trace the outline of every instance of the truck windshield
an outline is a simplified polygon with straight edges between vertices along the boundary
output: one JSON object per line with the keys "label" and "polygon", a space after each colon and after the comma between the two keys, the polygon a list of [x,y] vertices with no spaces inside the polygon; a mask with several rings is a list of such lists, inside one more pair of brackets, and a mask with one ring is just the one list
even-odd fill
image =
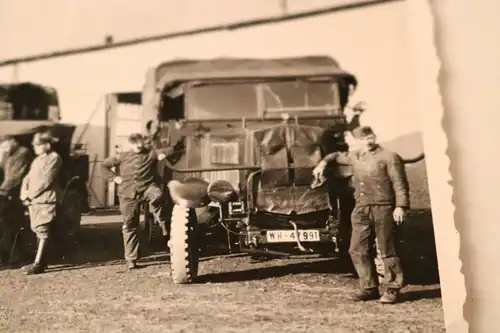
{"label": "truck windshield", "polygon": [[0,87],[0,120],[48,120],[55,121],[59,120],[60,114],[56,93],[48,90],[40,86],[31,84],[19,84],[6,87]]}
{"label": "truck windshield", "polygon": [[188,119],[220,119],[249,118],[260,117],[263,113],[284,112],[306,112],[313,111],[322,112],[329,111],[335,113],[339,108],[339,94],[337,84],[330,82],[284,81],[277,82],[269,82],[250,83],[236,84],[216,84],[200,86],[195,86],[188,88],[185,101],[186,109],[186,115]]}
{"label": "truck windshield", "polygon": [[295,82],[275,82],[262,84],[262,92],[264,97],[265,111],[268,112],[318,111],[324,111],[329,110],[336,111],[339,107],[339,99],[337,85],[335,84],[323,82],[311,82],[297,81]]}
{"label": "truck windshield", "polygon": [[252,83],[244,83],[242,84],[221,84],[198,86],[188,88],[185,99],[185,111],[188,119],[230,119],[246,117],[246,118],[257,117],[258,113],[256,88],[256,84]]}

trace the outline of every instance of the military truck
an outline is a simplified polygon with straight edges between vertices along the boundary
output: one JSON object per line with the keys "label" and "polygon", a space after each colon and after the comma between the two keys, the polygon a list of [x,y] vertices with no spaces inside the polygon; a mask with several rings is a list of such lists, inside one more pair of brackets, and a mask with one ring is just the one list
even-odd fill
{"label": "military truck", "polygon": [[325,56],[301,57],[273,59],[254,59],[222,58],[199,60],[179,60],[166,62],[148,71],[143,93],[144,122],[156,121],[159,125],[155,135],[157,146],[178,145],[182,139],[186,147],[167,163],[163,174],[169,198],[166,204],[172,208],[170,247],[170,259],[174,283],[190,283],[197,277],[200,250],[214,241],[209,235],[219,235],[218,239],[226,243],[229,252],[245,252],[257,256],[287,256],[294,253],[347,256],[347,248],[338,248],[330,211],[341,223],[341,233],[349,240],[350,214],[354,206],[352,188],[348,185],[352,174],[349,166],[340,167],[328,186],[312,187],[312,170],[326,153],[349,150],[344,133],[359,125],[355,120],[348,122],[344,113],[350,96],[357,86],[356,76],[342,69],[333,58]]}
{"label": "military truck", "polygon": [[88,156],[74,151],[72,140],[76,125],[60,123],[61,116],[57,91],[50,87],[30,82],[23,82],[14,84],[0,84],[0,138],[9,135],[16,137],[20,144],[31,149],[31,143],[34,134],[39,131],[51,131],[60,141],[55,145],[55,149],[63,159],[63,169],[59,176],[59,181],[64,193],[58,214],[59,225],[64,229],[64,233],[70,236],[76,236],[80,228],[82,213],[89,211],[87,183],[88,179]]}

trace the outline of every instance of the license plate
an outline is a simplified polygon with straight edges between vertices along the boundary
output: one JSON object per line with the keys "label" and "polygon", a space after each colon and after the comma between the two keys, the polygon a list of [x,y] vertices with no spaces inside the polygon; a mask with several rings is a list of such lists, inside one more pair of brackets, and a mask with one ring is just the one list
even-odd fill
{"label": "license plate", "polygon": [[[270,243],[292,242],[296,242],[296,235],[295,231],[291,230],[270,230],[266,232],[267,241]],[[302,242],[315,242],[320,241],[320,235],[318,230],[298,230],[299,240]]]}

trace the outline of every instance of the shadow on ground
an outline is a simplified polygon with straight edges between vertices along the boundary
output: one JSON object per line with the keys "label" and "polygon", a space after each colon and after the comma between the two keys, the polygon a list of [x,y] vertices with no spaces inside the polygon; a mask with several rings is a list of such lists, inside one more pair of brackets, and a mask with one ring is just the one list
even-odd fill
{"label": "shadow on ground", "polygon": [[[400,249],[404,270],[409,284],[418,285],[429,285],[439,283],[439,276],[437,268],[437,260],[432,223],[432,218],[430,210],[412,211],[407,222],[400,230],[402,237]],[[81,232],[78,245],[66,251],[66,255],[57,261],[58,265],[51,270],[69,270],[123,264],[123,246],[121,232],[121,224],[118,222],[83,225]],[[350,272],[350,263],[337,260],[323,260],[307,263],[294,263],[286,265],[273,265],[274,260],[266,267],[247,270],[216,273],[200,276],[200,282],[206,282],[219,283],[235,281],[255,280],[301,273],[319,273],[342,274]],[[157,241],[151,251],[143,247],[144,257],[141,261],[145,266],[163,264],[170,259],[165,250],[165,245]],[[209,260],[220,256],[220,250],[210,249],[210,251],[202,254],[202,260]]]}
{"label": "shadow on ground", "polygon": [[[413,285],[430,285],[439,284],[439,277],[431,211],[427,209],[410,211],[408,219],[404,225],[400,227],[400,251],[403,268],[406,275],[407,283]],[[351,265],[349,259],[345,260],[332,259],[330,260],[323,260],[310,263],[298,263],[279,266],[275,266],[259,268],[248,270],[209,274],[199,277],[199,282],[204,283],[208,282],[215,283],[255,280],[264,279],[289,275],[307,273],[316,273],[345,274],[351,272]]]}
{"label": "shadow on ground", "polygon": [[412,210],[406,222],[401,227],[400,233],[401,239],[400,244],[400,254],[404,271],[405,271],[408,283],[422,285],[439,283],[439,277],[437,255],[434,235],[432,215],[430,209]]}

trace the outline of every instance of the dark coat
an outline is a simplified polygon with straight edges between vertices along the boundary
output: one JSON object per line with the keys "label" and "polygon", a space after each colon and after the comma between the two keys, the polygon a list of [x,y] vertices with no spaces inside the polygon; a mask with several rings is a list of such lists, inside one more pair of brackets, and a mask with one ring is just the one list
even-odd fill
{"label": "dark coat", "polygon": [[0,186],[0,192],[6,195],[18,198],[19,196],[22,181],[28,172],[30,165],[32,161],[32,155],[28,149],[19,145],[11,154],[7,156],[4,162],[3,172],[4,174],[3,181]]}
{"label": "dark coat", "polygon": [[330,154],[328,159],[341,164],[348,164],[352,167],[354,193],[357,206],[376,205],[392,205],[396,207],[409,208],[410,204],[409,195],[409,187],[405,167],[402,158],[397,154],[379,146],[374,150],[370,152],[363,152],[359,151],[349,152],[339,152]]}
{"label": "dark coat", "polygon": [[[123,181],[118,186],[118,196],[128,198],[135,198],[138,194],[142,194],[148,187],[151,183],[158,183],[160,179],[158,173],[158,154],[164,154],[168,157],[173,151],[173,147],[161,150],[147,149],[140,153],[136,153],[132,151],[127,151],[121,152],[117,155],[108,158],[102,162],[102,170],[105,177],[111,182],[115,176],[120,175]],[[120,170],[117,172],[113,172],[112,169],[114,167]]]}

